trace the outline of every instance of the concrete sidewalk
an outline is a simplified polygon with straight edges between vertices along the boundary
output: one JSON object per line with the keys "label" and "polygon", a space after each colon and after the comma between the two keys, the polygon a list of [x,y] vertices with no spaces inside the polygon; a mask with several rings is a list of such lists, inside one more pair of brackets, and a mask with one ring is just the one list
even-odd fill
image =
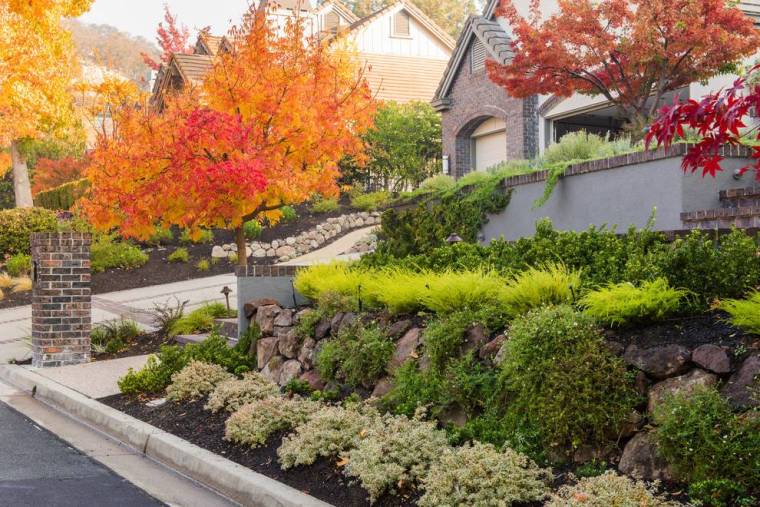
{"label": "concrete sidewalk", "polygon": [[[228,274],[102,294],[93,295],[92,314],[93,324],[124,318],[137,321],[143,328],[150,328],[151,318],[150,313],[156,305],[172,304],[176,301],[188,301],[187,309],[191,310],[207,302],[226,301],[220,290],[226,285],[233,291],[230,296],[230,307],[236,307],[236,279],[234,273]],[[0,364],[5,364],[13,360],[22,361],[30,357],[29,343],[31,334],[31,305],[0,310]]]}

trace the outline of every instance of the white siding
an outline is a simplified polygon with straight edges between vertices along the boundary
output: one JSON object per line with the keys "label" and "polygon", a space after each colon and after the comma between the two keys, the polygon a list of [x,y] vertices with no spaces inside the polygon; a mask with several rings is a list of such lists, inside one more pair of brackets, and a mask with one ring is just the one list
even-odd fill
{"label": "white siding", "polygon": [[399,6],[373,20],[365,27],[359,30],[354,36],[360,53],[368,53],[426,58],[448,60],[452,51],[442,43],[431,32],[412,17],[410,19],[410,37],[392,37],[391,33],[393,15],[404,7]]}

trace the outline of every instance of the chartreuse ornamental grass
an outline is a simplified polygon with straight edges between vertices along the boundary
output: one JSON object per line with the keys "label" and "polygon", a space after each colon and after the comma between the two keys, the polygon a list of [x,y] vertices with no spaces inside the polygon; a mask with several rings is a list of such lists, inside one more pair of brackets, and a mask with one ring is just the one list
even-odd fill
{"label": "chartreuse ornamental grass", "polygon": [[537,268],[531,267],[513,276],[506,287],[501,293],[500,298],[501,302],[509,311],[514,316],[520,315],[534,308],[549,304],[572,303],[581,287],[581,274],[579,270],[569,269],[561,264],[549,264]]}
{"label": "chartreuse ornamental grass", "polygon": [[618,326],[638,322],[660,320],[674,313],[679,309],[682,299],[687,295],[687,291],[670,287],[667,280],[662,277],[655,280],[644,282],[639,287],[627,282],[613,285],[593,291],[585,295],[580,302],[585,313],[601,323],[613,326]]}
{"label": "chartreuse ornamental grass", "polygon": [[210,303],[204,305],[197,309],[182,317],[172,324],[168,332],[170,336],[208,332],[212,330],[214,325],[214,320],[218,318],[225,318],[230,317],[229,313],[225,305],[221,303]]}
{"label": "chartreuse ornamental grass", "polygon": [[755,334],[760,334],[760,291],[753,291],[744,300],[732,299],[723,300],[719,304],[719,308],[727,312],[730,316],[731,323],[747,332]]}

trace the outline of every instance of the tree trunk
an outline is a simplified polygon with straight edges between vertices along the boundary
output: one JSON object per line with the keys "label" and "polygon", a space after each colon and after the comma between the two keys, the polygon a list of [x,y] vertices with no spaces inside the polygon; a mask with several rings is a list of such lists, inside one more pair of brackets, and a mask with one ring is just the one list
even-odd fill
{"label": "tree trunk", "polygon": [[244,229],[242,223],[236,230],[236,243],[238,250],[238,265],[245,267],[247,264],[247,257],[246,253],[247,247]]}
{"label": "tree trunk", "polygon": [[14,189],[16,208],[33,207],[33,202],[29,174],[25,157],[20,152],[18,148],[17,142],[13,141],[11,145],[11,152],[13,172]]}

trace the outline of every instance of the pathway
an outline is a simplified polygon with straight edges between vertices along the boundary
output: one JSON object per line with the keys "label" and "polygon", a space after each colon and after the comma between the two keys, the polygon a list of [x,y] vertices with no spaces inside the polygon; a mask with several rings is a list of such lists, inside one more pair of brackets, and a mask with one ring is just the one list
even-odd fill
{"label": "pathway", "polygon": [[[92,300],[92,310],[93,325],[122,318],[134,320],[148,330],[152,324],[151,312],[156,305],[172,304],[187,301],[187,309],[191,310],[205,303],[214,301],[225,302],[221,289],[226,286],[233,290],[230,299],[230,307],[236,307],[236,281],[234,273],[140,288],[95,295]],[[7,363],[12,360],[24,360],[30,356],[29,346],[31,331],[31,305],[0,310],[0,364]]]}
{"label": "pathway", "polygon": [[378,226],[372,226],[353,231],[320,249],[308,253],[304,255],[278,265],[295,265],[295,266],[327,263],[336,260],[353,260],[357,259],[362,255],[357,253],[344,254],[349,250],[358,242],[365,238],[376,230]]}

